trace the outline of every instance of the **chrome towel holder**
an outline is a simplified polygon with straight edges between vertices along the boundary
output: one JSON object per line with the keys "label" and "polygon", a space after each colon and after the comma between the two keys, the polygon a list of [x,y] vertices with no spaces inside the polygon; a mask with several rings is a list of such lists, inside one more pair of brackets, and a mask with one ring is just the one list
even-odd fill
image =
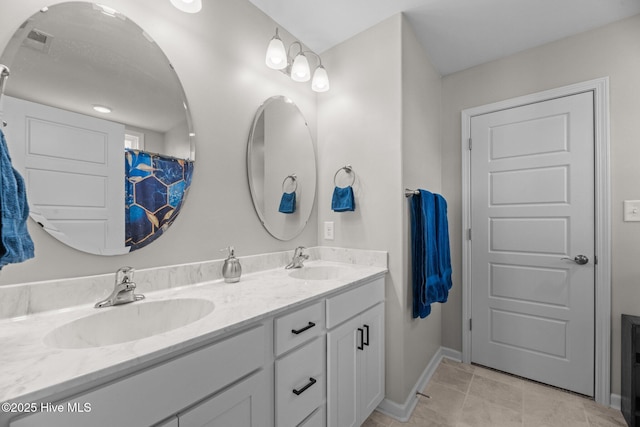
{"label": "chrome towel holder", "polygon": [[282,185],[282,190],[284,194],[285,192],[285,185],[289,179],[290,180],[291,180],[292,185],[294,186],[293,190],[288,193],[291,193],[296,192],[298,184],[297,177],[296,173],[289,175],[283,180]]}
{"label": "chrome towel holder", "polygon": [[420,194],[420,191],[418,190],[414,190],[407,188],[405,188],[405,197],[408,198],[413,196],[416,195]]}
{"label": "chrome towel holder", "polygon": [[355,182],[356,178],[355,172],[353,172],[353,167],[349,164],[346,165],[338,169],[334,175],[334,183],[336,187],[338,187],[337,180],[338,175],[341,171],[345,171],[345,173],[352,175],[352,181],[349,185],[349,186],[353,186]]}

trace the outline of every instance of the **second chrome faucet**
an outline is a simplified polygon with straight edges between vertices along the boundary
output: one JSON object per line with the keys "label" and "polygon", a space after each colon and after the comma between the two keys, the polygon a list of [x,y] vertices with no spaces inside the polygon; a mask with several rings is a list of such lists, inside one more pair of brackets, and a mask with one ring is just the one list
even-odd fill
{"label": "second chrome faucet", "polygon": [[295,249],[293,257],[291,261],[284,269],[300,268],[304,267],[303,262],[309,258],[309,254],[304,254],[303,251],[307,248],[300,246]]}

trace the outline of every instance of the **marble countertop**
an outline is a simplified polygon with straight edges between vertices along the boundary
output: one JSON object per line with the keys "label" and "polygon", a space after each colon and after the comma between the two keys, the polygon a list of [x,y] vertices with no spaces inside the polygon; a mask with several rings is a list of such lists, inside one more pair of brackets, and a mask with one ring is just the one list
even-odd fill
{"label": "marble countertop", "polygon": [[[212,341],[217,337],[297,306],[359,285],[366,281],[383,276],[388,271],[385,267],[318,260],[307,262],[304,266],[341,266],[344,272],[338,279],[318,280],[302,280],[289,277],[290,270],[279,268],[243,275],[240,282],[229,284],[221,280],[216,280],[154,292],[137,291],[145,294],[146,300],[132,304],[143,304],[153,301],[180,298],[199,298],[209,300],[215,304],[214,311],[198,321],[170,331],[139,340],[95,348],[60,349],[47,346],[42,339],[51,331],[62,325],[99,312],[91,304],[34,314],[0,321],[0,402],[37,402],[68,389],[111,379],[120,374],[125,374],[138,366],[147,366],[153,362]],[[110,307],[98,310],[117,310],[121,307]]]}

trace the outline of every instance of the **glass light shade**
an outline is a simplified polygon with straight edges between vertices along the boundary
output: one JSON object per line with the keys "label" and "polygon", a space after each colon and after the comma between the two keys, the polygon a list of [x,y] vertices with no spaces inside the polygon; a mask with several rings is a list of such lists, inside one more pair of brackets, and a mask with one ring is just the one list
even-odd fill
{"label": "glass light shade", "polygon": [[196,13],[200,11],[202,7],[202,0],[170,0],[171,4],[178,9],[184,12],[189,13]]}
{"label": "glass light shade", "polygon": [[272,69],[280,70],[287,67],[287,56],[285,48],[283,43],[277,34],[271,39],[267,49],[265,62],[268,67]]}
{"label": "glass light shade", "polygon": [[292,66],[291,73],[291,77],[293,81],[300,82],[307,82],[310,78],[310,70],[308,61],[305,55],[300,52],[295,58]]}
{"label": "glass light shade", "polygon": [[329,90],[330,86],[329,82],[328,75],[324,67],[321,65],[316,68],[313,76],[312,85],[312,90],[316,92],[325,92]]}

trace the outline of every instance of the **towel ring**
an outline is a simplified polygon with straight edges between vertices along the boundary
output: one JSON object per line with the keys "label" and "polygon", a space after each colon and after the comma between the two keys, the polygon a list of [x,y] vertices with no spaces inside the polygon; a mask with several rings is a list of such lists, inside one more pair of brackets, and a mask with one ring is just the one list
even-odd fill
{"label": "towel ring", "polygon": [[286,177],[285,178],[282,183],[282,190],[284,194],[285,192],[285,185],[289,179],[290,180],[294,186],[293,190],[290,192],[289,193],[289,194],[295,192],[296,192],[298,184],[296,174],[293,174]]}
{"label": "towel ring", "polygon": [[337,177],[340,172],[344,170],[346,174],[351,174],[352,176],[352,181],[350,185],[349,183],[349,186],[353,186],[355,182],[356,177],[355,173],[354,173],[351,165],[346,165],[338,169],[334,175],[334,183],[337,188],[338,186],[337,181]]}

